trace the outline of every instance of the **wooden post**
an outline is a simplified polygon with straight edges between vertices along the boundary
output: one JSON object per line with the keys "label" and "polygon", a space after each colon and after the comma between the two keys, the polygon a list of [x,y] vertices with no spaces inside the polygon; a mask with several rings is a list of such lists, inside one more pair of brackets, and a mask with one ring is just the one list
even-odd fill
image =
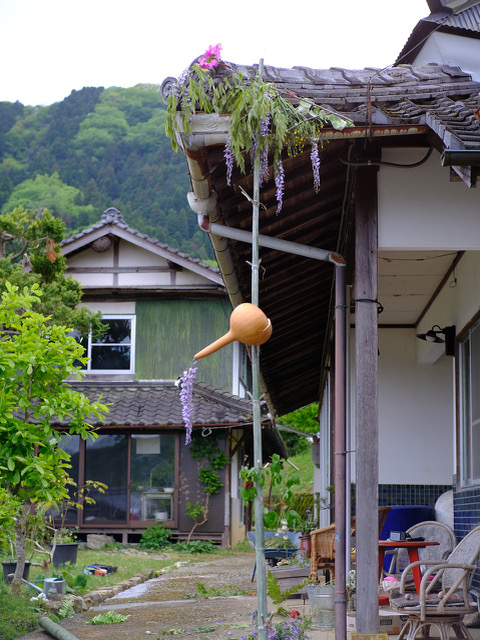
{"label": "wooden post", "polygon": [[378,633],[378,627],[378,417],[378,334],[377,271],[378,229],[377,167],[361,167],[357,169],[355,197],[355,282],[354,297],[355,301],[356,417],[356,547],[357,594],[356,631],[362,633]]}

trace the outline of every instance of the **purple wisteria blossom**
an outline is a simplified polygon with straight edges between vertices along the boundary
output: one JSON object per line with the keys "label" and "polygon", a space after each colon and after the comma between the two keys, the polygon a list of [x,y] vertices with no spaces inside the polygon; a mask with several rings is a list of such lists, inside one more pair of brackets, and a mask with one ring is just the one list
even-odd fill
{"label": "purple wisteria blossom", "polygon": [[196,361],[194,360],[190,367],[184,371],[182,376],[180,379],[180,398],[182,406],[182,417],[185,423],[186,433],[185,443],[188,444],[192,441],[192,431],[193,401],[193,385],[196,373],[198,367]]}
{"label": "purple wisteria blossom", "polygon": [[283,204],[284,186],[285,174],[283,165],[280,159],[275,163],[275,178],[276,192],[277,208],[276,212],[277,214],[281,212]]}
{"label": "purple wisteria blossom", "polygon": [[227,171],[226,176],[227,185],[231,186],[231,181],[234,163],[234,156],[230,146],[230,139],[227,135],[226,142],[224,152],[224,157],[226,164]]}
{"label": "purple wisteria blossom", "polygon": [[[260,152],[260,173],[259,177],[261,183],[268,181],[269,177],[268,160],[268,148]],[[270,132],[270,123],[271,117],[268,112],[265,119],[262,118],[260,121],[260,134],[262,138],[266,138]]]}
{"label": "purple wisteria blossom", "polygon": [[312,140],[311,155],[311,162],[313,174],[313,184],[315,193],[318,193],[320,186],[320,162],[318,144],[318,140]]}

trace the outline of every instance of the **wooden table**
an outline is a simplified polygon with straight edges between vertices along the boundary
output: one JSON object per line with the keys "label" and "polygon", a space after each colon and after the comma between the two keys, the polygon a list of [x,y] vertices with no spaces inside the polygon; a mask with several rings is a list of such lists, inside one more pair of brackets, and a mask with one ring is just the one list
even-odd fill
{"label": "wooden table", "polygon": [[[403,541],[379,540],[379,581],[381,577],[385,553],[385,549],[405,548],[408,553],[410,564],[419,560],[418,550],[424,547],[438,545],[439,543],[435,541]],[[421,574],[420,565],[416,565],[412,570],[416,591],[418,594],[419,592],[422,575]]]}

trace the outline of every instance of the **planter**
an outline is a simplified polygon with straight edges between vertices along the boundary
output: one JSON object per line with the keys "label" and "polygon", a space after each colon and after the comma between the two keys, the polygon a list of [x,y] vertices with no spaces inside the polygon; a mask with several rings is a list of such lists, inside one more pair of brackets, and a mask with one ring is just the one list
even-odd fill
{"label": "planter", "polygon": [[[15,573],[17,562],[2,562],[3,572],[3,582],[11,583],[13,579],[13,575],[9,575]],[[23,579],[28,579],[29,570],[30,566],[30,562],[25,562],[23,574]]]}
{"label": "planter", "polygon": [[56,545],[52,560],[54,566],[57,567],[62,564],[69,562],[72,564],[76,564],[77,560],[77,556],[79,543],[77,541],[72,543],[61,543]]}
{"label": "planter", "polygon": [[310,534],[305,534],[307,535],[302,535],[300,538],[300,550],[304,551],[306,554],[307,558],[311,558],[311,541]]}
{"label": "planter", "polygon": [[[269,568],[269,571],[275,576],[278,581],[279,586],[282,591],[284,591],[295,585],[300,586],[308,576],[310,572],[310,565],[302,567],[289,566]],[[305,593],[305,587],[300,591],[299,589],[298,595],[301,595]]]}
{"label": "planter", "polygon": [[311,585],[307,587],[307,591],[310,605],[310,609],[313,614],[312,622],[315,628],[331,628],[335,626],[335,585]]}

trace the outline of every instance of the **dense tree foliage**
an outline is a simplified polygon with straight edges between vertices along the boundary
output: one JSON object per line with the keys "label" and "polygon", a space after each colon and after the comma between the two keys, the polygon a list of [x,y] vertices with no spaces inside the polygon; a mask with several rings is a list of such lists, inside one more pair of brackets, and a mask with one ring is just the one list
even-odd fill
{"label": "dense tree foliage", "polygon": [[65,221],[68,235],[98,221],[103,211],[112,205],[118,208],[131,226],[191,255],[204,259],[212,256],[207,235],[198,230],[195,217],[190,211],[185,197],[189,187],[188,174],[183,154],[173,152],[165,133],[166,111],[157,85],[138,85],[130,89],[118,88],[88,87],[71,93],[64,101],[45,107],[27,107],[19,103],[0,102],[0,212],[5,213],[20,205],[27,208],[47,208]]}
{"label": "dense tree foliage", "polygon": [[[317,434],[319,430],[318,415],[319,408],[318,403],[313,403],[291,413],[286,414],[278,419],[278,424],[284,425],[290,427],[299,431],[311,433],[312,436]],[[309,447],[309,443],[306,436],[293,432],[282,430],[281,435],[287,446],[289,455],[298,455],[306,451]]]}
{"label": "dense tree foliage", "polygon": [[25,287],[42,286],[42,296],[36,296],[36,311],[48,317],[47,323],[60,323],[76,330],[85,336],[91,328],[97,335],[105,329],[101,321],[101,314],[91,312],[88,308],[79,306],[83,294],[79,282],[70,277],[65,276],[66,262],[58,247],[65,234],[65,223],[59,218],[54,217],[50,210],[37,211],[17,207],[11,212],[0,215],[0,294],[6,291],[7,281],[21,290]]}
{"label": "dense tree foliage", "polygon": [[61,421],[68,425],[69,434],[78,434],[83,439],[96,437],[88,421],[90,417],[102,418],[108,407],[98,402],[92,402],[83,394],[74,390],[65,381],[71,376],[81,379],[82,373],[78,364],[86,362],[82,347],[70,336],[68,327],[49,323],[47,318],[33,309],[38,306],[37,299],[41,294],[37,284],[20,292],[7,282],[0,301],[0,369],[2,376],[2,387],[0,407],[0,464],[1,486],[22,503],[15,516],[15,546],[17,554],[17,565],[12,587],[19,592],[25,559],[30,503],[53,503],[68,497],[67,477],[70,457],[57,443],[65,437],[54,431],[52,424]]}

